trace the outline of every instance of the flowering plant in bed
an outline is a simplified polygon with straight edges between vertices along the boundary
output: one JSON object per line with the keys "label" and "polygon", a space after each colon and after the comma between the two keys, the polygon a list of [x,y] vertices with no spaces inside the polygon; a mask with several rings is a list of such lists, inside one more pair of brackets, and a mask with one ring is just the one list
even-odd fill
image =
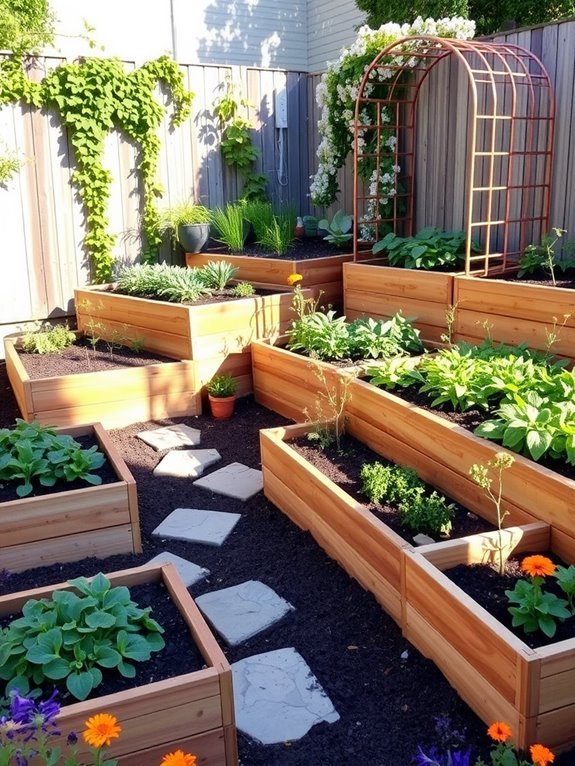
{"label": "flowering plant in bed", "polygon": [[[488,763],[492,766],[548,766],[554,762],[556,756],[550,749],[540,744],[534,744],[529,747],[530,759],[526,760],[518,754],[511,738],[512,734],[511,728],[507,723],[498,721],[491,724],[487,730],[487,734],[493,742]],[[465,746],[464,738],[460,732],[448,732],[449,722],[442,718],[436,720],[436,730],[439,737],[448,741],[447,745],[436,747],[431,747],[426,753],[420,746],[413,762],[417,766],[488,766],[482,758],[473,759],[471,746]],[[457,744],[452,744],[452,740],[456,740]]]}

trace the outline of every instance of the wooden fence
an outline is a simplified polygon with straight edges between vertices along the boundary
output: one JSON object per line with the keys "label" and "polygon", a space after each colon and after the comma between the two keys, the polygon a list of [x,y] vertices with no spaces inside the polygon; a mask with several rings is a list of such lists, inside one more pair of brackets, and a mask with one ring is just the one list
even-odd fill
{"label": "wooden fence", "polygon": [[[89,271],[82,245],[84,233],[82,209],[70,182],[73,164],[68,143],[56,115],[18,106],[0,108],[0,148],[16,149],[27,160],[21,172],[0,191],[0,217],[4,239],[1,258],[0,303],[0,335],[17,330],[28,321],[72,314],[73,287],[89,282]],[[172,133],[167,120],[163,126],[160,172],[165,204],[192,197],[212,207],[238,196],[237,180],[222,165],[212,107],[227,76],[240,82],[243,96],[252,104],[248,113],[254,124],[254,140],[261,152],[256,171],[266,173],[271,198],[278,203],[293,203],[301,213],[314,212],[309,200],[309,177],[316,167],[318,109],[313,95],[320,75],[243,67],[181,65],[188,85],[196,94],[191,118]],[[417,224],[460,228],[464,202],[465,140],[461,138],[468,106],[460,87],[444,88],[439,79],[429,85],[422,97],[418,115]],[[555,86],[557,113],[550,224],[564,228],[575,238],[575,123],[572,115],[575,93],[575,20],[505,34],[495,38],[532,50],[542,61]],[[117,237],[116,255],[119,262],[132,262],[140,250],[138,222],[141,198],[135,174],[136,149],[118,135],[108,137],[105,160],[114,177],[110,207],[111,230]],[[275,128],[274,91],[285,86],[288,94],[288,129]],[[342,194],[329,213],[340,207],[352,211],[352,175],[349,167],[340,172]],[[62,59],[48,58],[37,61],[37,77]]]}

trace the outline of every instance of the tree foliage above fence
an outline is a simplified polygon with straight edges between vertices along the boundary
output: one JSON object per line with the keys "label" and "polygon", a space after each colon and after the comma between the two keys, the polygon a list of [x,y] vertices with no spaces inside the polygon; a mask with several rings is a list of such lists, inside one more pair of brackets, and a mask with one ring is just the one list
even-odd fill
{"label": "tree foliage above fence", "polygon": [[160,145],[158,130],[166,109],[155,98],[156,85],[161,82],[171,93],[173,102],[172,126],[180,125],[189,115],[193,94],[185,89],[181,70],[171,58],[163,56],[128,73],[119,59],[88,58],[78,62],[62,64],[49,72],[39,84],[28,79],[22,60],[15,57],[8,58],[0,63],[0,105],[21,102],[31,106],[49,108],[59,113],[74,148],[76,165],[73,178],[84,207],[87,231],[84,244],[90,256],[94,281],[103,282],[111,278],[113,262],[112,249],[114,241],[108,230],[108,205],[112,175],[102,164],[106,137],[111,130],[119,130],[138,146],[140,153],[138,168],[143,180],[144,204],[142,227],[149,251],[156,249],[160,241],[155,200],[161,193],[156,177]]}
{"label": "tree foliage above fence", "polygon": [[416,0],[412,3],[407,4],[401,0],[356,0],[357,8],[367,13],[367,22],[372,29],[391,21],[398,23],[411,23],[416,16],[439,18],[456,15],[475,20],[477,34],[482,35],[494,33],[504,26],[529,26],[575,15],[575,0],[556,0],[537,3],[532,0],[502,0],[496,3],[487,3],[483,0]]}
{"label": "tree foliage above fence", "polygon": [[10,50],[17,54],[35,52],[39,51],[42,47],[53,42],[54,16],[50,9],[48,0],[0,0],[0,50]]}

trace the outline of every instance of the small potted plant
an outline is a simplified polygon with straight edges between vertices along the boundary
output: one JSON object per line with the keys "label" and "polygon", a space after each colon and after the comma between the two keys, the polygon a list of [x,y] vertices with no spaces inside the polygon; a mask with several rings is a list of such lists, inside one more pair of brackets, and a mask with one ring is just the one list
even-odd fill
{"label": "small potted plant", "polygon": [[218,419],[227,419],[232,416],[234,409],[237,387],[237,382],[230,373],[224,373],[213,377],[206,385],[212,416]]}
{"label": "small potted plant", "polygon": [[205,247],[208,241],[210,233],[210,211],[202,205],[187,201],[183,201],[163,211],[160,215],[159,227],[161,232],[171,231],[173,239],[178,241],[185,251],[194,253],[201,252]]}

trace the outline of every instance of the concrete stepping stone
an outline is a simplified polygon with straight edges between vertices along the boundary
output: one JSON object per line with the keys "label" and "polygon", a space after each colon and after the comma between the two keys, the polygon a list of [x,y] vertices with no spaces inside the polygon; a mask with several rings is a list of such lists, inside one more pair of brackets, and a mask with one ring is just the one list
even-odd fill
{"label": "concrete stepping stone", "polygon": [[191,542],[197,542],[215,546],[221,546],[241,517],[242,514],[197,509],[177,508],[164,519],[152,533],[153,536],[169,539],[176,539]]}
{"label": "concrete stepping stone", "polygon": [[196,446],[200,444],[201,436],[201,431],[183,424],[174,425],[137,433],[136,436],[152,447],[157,450],[163,450],[188,446]]}
{"label": "concrete stepping stone", "polygon": [[205,468],[206,468],[221,460],[221,456],[217,450],[213,449],[201,449],[199,450],[178,450],[170,452],[164,456],[154,469],[153,474],[157,476],[169,476],[177,478],[195,478],[201,476]]}
{"label": "concrete stepping stone", "polygon": [[177,555],[167,551],[163,551],[149,560],[148,564],[156,564],[171,563],[174,565],[186,587],[190,587],[210,574],[209,570],[199,566]]}
{"label": "concrete stepping stone", "polygon": [[261,582],[252,580],[234,586],[204,594],[195,599],[198,606],[215,629],[231,646],[235,646],[274,624],[290,611],[294,609],[292,605],[278,595],[273,589]]}
{"label": "concrete stepping stone", "polygon": [[244,734],[263,744],[273,744],[300,739],[316,724],[322,722],[333,723],[339,720],[339,715],[301,655],[292,647],[252,656],[232,664],[233,691],[237,726]]}
{"label": "concrete stepping stone", "polygon": [[234,462],[215,471],[194,482],[194,486],[208,489],[215,493],[245,501],[263,489],[263,479],[261,471],[249,467],[238,462]]}

